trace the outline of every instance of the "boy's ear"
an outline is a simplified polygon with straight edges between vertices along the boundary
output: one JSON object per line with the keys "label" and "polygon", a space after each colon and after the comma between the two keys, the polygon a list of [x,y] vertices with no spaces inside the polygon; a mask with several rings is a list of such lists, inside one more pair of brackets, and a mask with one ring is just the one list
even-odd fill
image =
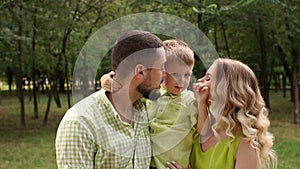
{"label": "boy's ear", "polygon": [[143,78],[143,74],[144,76],[143,71],[144,69],[145,71],[145,67],[141,64],[138,64],[135,66],[134,73],[135,77],[137,77],[139,79]]}

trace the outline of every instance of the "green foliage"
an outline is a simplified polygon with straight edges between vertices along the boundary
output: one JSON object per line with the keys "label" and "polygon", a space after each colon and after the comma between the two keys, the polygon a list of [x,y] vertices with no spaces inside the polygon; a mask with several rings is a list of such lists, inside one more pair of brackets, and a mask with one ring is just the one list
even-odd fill
{"label": "green foliage", "polygon": [[[264,32],[264,42],[266,53],[266,68],[268,76],[268,82],[272,83],[274,74],[287,75],[292,65],[292,56],[291,47],[293,47],[299,55],[300,48],[300,24],[300,1],[258,0],[160,0],[149,1],[145,0],[88,0],[68,1],[37,0],[33,1],[22,1],[23,13],[19,16],[18,9],[18,1],[0,1],[0,64],[0,79],[10,82],[16,77],[18,49],[17,40],[22,39],[23,69],[23,75],[31,79],[33,70],[39,80],[67,78],[74,82],[79,79],[73,79],[73,72],[76,61],[84,58],[90,61],[85,65],[81,65],[82,76],[86,77],[89,72],[83,70],[99,69],[94,77],[97,81],[101,75],[111,70],[109,52],[100,57],[94,57],[101,48],[100,42],[104,39],[94,39],[94,50],[84,55],[80,52],[89,39],[102,27],[108,23],[126,15],[144,12],[160,12],[177,16],[190,22],[202,30],[217,49],[218,54],[222,57],[227,57],[230,52],[230,57],[240,60],[251,66],[259,78],[261,73],[261,51],[259,31],[261,26]],[[199,54],[201,59],[196,58],[197,61],[193,72],[198,78],[204,74],[206,68],[201,61],[209,56],[204,52]],[[154,21],[150,17],[151,22],[146,22],[140,26],[146,29],[162,23],[158,20]],[[65,65],[68,65],[69,77],[64,77]],[[20,23],[23,29],[21,38],[17,33]],[[193,39],[193,34],[182,32],[189,39]],[[172,37],[165,35],[157,35],[164,40]],[[193,46],[195,50],[204,51],[208,49]],[[127,23],[126,27],[134,27],[136,23]],[[63,55],[69,63],[64,63]],[[35,49],[31,46],[35,42]],[[282,65],[287,62],[286,68]],[[278,50],[282,48],[282,54]],[[84,78],[78,80],[83,82]],[[194,42],[186,42],[192,44]]]}
{"label": "green foliage", "polygon": [[[153,1],[139,0],[133,0],[127,1],[123,0],[105,1],[98,0],[94,1],[65,1],[64,3],[47,0],[45,1],[24,1],[23,6],[24,10],[22,19],[23,27],[23,37],[17,37],[17,23],[16,2],[12,1],[7,1],[1,2],[1,20],[0,24],[1,28],[0,35],[0,61],[7,63],[6,65],[15,66],[16,48],[16,40],[20,38],[23,40],[24,62],[25,75],[29,76],[31,67],[35,67],[41,74],[47,75],[52,74],[60,61],[63,66],[63,61],[58,57],[62,51],[62,41],[67,32],[70,31],[66,47],[66,55],[68,58],[71,73],[75,63],[81,49],[87,40],[97,29],[113,20],[128,14],[148,11],[149,12],[162,12],[178,16],[187,20],[203,28],[209,38],[214,41],[214,32],[216,32],[216,40],[219,46],[218,51],[221,56],[226,56],[224,39],[220,24],[224,24],[227,37],[232,57],[239,59],[253,66],[257,72],[257,59],[260,55],[260,50],[258,44],[258,18],[262,19],[266,37],[267,54],[271,64],[273,57],[277,58],[274,66],[280,66],[279,57],[274,46],[281,45],[289,57],[285,58],[290,62],[290,54],[288,36],[289,35],[299,39],[299,9],[296,2],[283,2],[276,0],[261,1],[257,0],[241,0],[227,1],[206,0],[202,1],[190,0],[186,1],[178,0],[173,1],[167,0],[157,0]],[[35,51],[31,51],[33,28],[37,32],[35,41],[36,45]],[[290,31],[286,31],[285,20],[286,15],[289,19]],[[0,67],[1,72],[0,76],[5,76],[6,68]],[[104,62],[108,64],[102,64],[102,68],[109,69],[109,62]],[[33,20],[35,17],[37,21],[37,25],[33,27]],[[199,23],[198,13],[202,16],[202,21]],[[60,71],[64,71],[63,67]]]}

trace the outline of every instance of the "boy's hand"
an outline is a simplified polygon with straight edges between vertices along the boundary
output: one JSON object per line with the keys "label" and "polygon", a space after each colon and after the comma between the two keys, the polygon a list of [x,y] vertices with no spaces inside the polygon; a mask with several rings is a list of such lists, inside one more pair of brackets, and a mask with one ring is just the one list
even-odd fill
{"label": "boy's hand", "polygon": [[114,73],[116,72],[112,71],[108,73],[103,75],[100,80],[101,84],[101,87],[105,90],[111,92],[115,92],[121,89],[122,87],[122,85],[116,81],[112,79],[114,78],[112,77],[116,74]]}

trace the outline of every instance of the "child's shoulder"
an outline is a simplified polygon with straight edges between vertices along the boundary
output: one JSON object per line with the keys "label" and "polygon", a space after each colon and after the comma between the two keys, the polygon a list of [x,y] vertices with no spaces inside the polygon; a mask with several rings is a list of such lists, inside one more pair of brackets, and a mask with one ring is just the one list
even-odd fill
{"label": "child's shoulder", "polygon": [[182,92],[182,96],[184,100],[185,99],[189,101],[191,101],[195,100],[194,93],[194,92],[190,90],[186,90]]}
{"label": "child's shoulder", "polygon": [[182,94],[190,96],[194,96],[194,92],[188,89],[184,91],[183,90]]}

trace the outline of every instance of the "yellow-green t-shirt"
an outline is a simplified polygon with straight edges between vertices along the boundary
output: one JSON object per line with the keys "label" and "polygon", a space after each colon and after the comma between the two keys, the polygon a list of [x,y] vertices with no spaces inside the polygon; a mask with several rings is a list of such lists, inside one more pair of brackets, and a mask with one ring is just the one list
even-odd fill
{"label": "yellow-green t-shirt", "polygon": [[195,106],[195,102],[194,93],[188,90],[184,91],[179,95],[174,96],[161,86],[161,97],[155,101],[147,102],[147,110],[149,118],[150,134],[151,146],[153,155],[152,158],[151,166],[155,166],[159,169],[165,169],[167,161],[175,161],[186,168],[189,163],[189,158],[193,142],[193,136],[196,130],[192,127],[197,123],[197,107]]}
{"label": "yellow-green t-shirt", "polygon": [[199,141],[199,135],[195,135],[194,141],[192,150],[190,158],[190,163],[192,168],[195,169],[234,169],[235,165],[235,159],[238,146],[240,142],[240,139],[236,137],[231,143],[231,137],[227,137],[222,140],[204,152],[201,147]]}

